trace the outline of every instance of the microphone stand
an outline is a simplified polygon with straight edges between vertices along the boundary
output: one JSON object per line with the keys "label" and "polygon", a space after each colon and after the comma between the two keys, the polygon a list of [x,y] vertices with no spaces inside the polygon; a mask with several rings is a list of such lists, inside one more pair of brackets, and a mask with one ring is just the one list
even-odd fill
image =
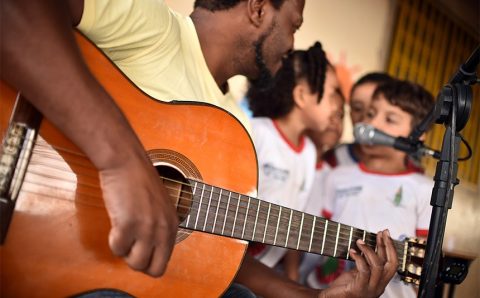
{"label": "microphone stand", "polygon": [[448,211],[452,206],[454,187],[460,182],[457,178],[458,160],[458,151],[460,140],[459,132],[464,128],[468,121],[470,114],[472,102],[472,94],[471,85],[477,82],[476,69],[480,61],[480,46],[478,46],[467,60],[452,77],[447,85],[443,87],[438,96],[435,106],[428,116],[414,129],[409,137],[410,141],[417,142],[419,137],[434,123],[445,125],[446,129],[444,134],[442,147],[434,178],[435,183],[432,192],[431,200],[432,214],[430,223],[425,256],[418,297],[426,297],[431,298],[435,297],[436,289],[438,280],[439,266]]}

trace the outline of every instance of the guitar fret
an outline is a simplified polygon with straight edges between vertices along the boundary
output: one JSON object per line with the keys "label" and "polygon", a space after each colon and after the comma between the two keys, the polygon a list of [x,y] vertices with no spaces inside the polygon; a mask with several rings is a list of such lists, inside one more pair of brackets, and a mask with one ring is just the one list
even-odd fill
{"label": "guitar fret", "polygon": [[294,210],[290,209],[290,214],[288,227],[286,239],[285,243],[285,247],[287,247],[288,243],[289,236],[291,227],[292,215],[293,211]]}
{"label": "guitar fret", "polygon": [[213,193],[213,186],[211,186],[211,190],[208,203],[207,208],[205,219],[204,226],[203,224],[203,229],[201,230],[205,231],[206,226],[208,219],[209,212],[211,204],[211,201]]}
{"label": "guitar fret", "polygon": [[[197,184],[196,180],[194,186],[192,193],[192,198],[194,198],[198,182]],[[190,214],[191,216],[190,212],[189,215],[187,217],[186,227],[187,227],[189,226],[190,216],[191,218]]]}
{"label": "guitar fret", "polygon": [[328,227],[328,222],[330,221],[326,220],[325,222],[325,226],[323,238],[321,252],[322,255],[324,251],[324,247],[326,236],[327,231]]}
{"label": "guitar fret", "polygon": [[282,210],[282,206],[280,206],[279,211],[279,213],[277,223],[275,235],[273,245],[276,245],[276,241],[278,233],[278,231],[281,215]]}
{"label": "guitar fret", "polygon": [[238,212],[240,202],[240,198],[241,196],[239,193],[239,197],[237,199],[237,204],[235,214],[234,221],[233,223],[231,236],[233,237],[235,228],[235,226],[237,218]]}
{"label": "guitar fret", "polygon": [[246,210],[245,218],[243,227],[242,232],[241,238],[243,239],[244,238],[244,234],[247,221],[248,217],[248,213],[250,205],[250,199],[252,198],[248,197],[247,209]]}
{"label": "guitar fret", "polygon": [[302,211],[302,216],[300,226],[299,236],[298,237],[296,249],[298,250],[299,248],[302,232],[303,228],[304,214]]}
{"label": "guitar fret", "polygon": [[222,189],[220,187],[219,197],[218,199],[217,206],[215,214],[214,222],[212,232],[213,234],[216,226],[216,224],[218,213],[219,208],[221,201],[222,193]]}
{"label": "guitar fret", "polygon": [[202,191],[200,197],[200,202],[198,207],[197,214],[195,222],[194,229],[197,229],[197,225],[200,214],[201,206],[202,206],[203,196],[205,188],[205,184],[203,184],[202,189]]}
{"label": "guitar fret", "polygon": [[268,225],[270,212],[271,208],[271,204],[269,202],[269,205],[267,215],[265,226],[263,238],[263,241],[261,242],[265,243],[265,239],[267,228]]}
{"label": "guitar fret", "polygon": [[313,219],[313,223],[311,233],[309,247],[308,251],[310,252],[311,250],[312,243],[315,227],[316,222],[316,218],[314,215]]}
{"label": "guitar fret", "polygon": [[225,213],[224,222],[222,228],[222,236],[224,233],[225,223],[226,223],[228,212],[230,206],[231,192],[229,192],[227,204],[225,209]]}
{"label": "guitar fret", "polygon": [[334,252],[333,257],[336,257],[337,248],[338,244],[338,240],[340,231],[341,224],[339,222],[338,224],[337,233],[336,238]]}
{"label": "guitar fret", "polygon": [[252,241],[254,240],[256,229],[258,218],[260,208],[261,200],[258,200],[257,212],[256,215],[255,219],[253,232],[252,237]]}
{"label": "guitar fret", "polygon": [[404,251],[402,257],[402,271],[405,272],[406,268],[406,263],[408,251],[408,241],[405,241],[404,246]]}
{"label": "guitar fret", "polygon": [[349,258],[349,253],[351,246],[353,231],[353,227],[350,227],[350,233],[348,246],[346,259],[348,260]]}

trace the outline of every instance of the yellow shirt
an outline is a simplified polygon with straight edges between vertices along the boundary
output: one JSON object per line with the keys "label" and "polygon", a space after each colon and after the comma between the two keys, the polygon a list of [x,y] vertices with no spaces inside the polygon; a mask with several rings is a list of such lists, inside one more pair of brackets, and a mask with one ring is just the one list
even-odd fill
{"label": "yellow shirt", "polygon": [[250,125],[247,117],[240,108],[231,94],[224,95],[216,83],[206,64],[194,25],[190,17],[183,16],[169,9],[163,0],[124,0],[120,1],[110,0],[85,0],[82,18],[78,28],[104,52],[138,87],[151,96],[162,101],[180,100],[206,102],[222,108],[233,114],[250,131]]}

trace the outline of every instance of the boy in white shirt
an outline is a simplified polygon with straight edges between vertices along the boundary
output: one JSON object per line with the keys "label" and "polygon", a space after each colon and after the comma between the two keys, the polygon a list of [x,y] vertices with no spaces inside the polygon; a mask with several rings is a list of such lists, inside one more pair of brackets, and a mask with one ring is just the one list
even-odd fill
{"label": "boy in white shirt", "polygon": [[[388,74],[381,72],[371,72],[364,75],[359,79],[355,83],[351,88],[349,102],[351,123],[354,125],[364,120],[367,110],[370,104],[373,93],[378,86],[393,79]],[[361,158],[362,154],[360,146],[354,143],[342,144],[324,153],[323,159],[333,168],[337,166],[356,164]]]}
{"label": "boy in white shirt", "polygon": [[[424,176],[408,166],[406,162],[406,153],[394,149],[390,147],[361,145],[364,155],[360,164],[338,167],[331,171],[325,182],[324,195],[325,202],[323,215],[336,221],[370,231],[376,231],[386,226],[391,232],[392,238],[397,239],[408,237],[427,237],[431,209],[429,204],[433,183],[432,179]],[[378,87],[373,94],[372,101],[366,117],[366,122],[389,135],[407,137],[411,131],[428,113],[433,106],[433,97],[421,86],[405,81],[390,81]],[[392,280],[387,287],[382,297],[416,297],[414,287],[405,284],[397,277]],[[313,272],[308,281],[312,287],[318,279],[317,272]]]}

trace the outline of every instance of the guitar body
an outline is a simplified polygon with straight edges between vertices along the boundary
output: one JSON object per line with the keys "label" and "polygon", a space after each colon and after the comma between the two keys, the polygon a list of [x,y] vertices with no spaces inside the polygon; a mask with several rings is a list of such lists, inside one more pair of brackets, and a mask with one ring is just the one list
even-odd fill
{"label": "guitar body", "polygon": [[[109,221],[102,199],[97,172],[85,155],[45,118],[41,124],[38,137],[20,190],[8,232],[0,252],[0,297],[64,297],[99,289],[116,289],[138,297],[216,297],[222,294],[232,281],[240,265],[246,249],[246,241],[199,232],[180,232],[165,275],[160,278],[153,278],[130,269],[122,259],[113,256],[108,246]],[[247,133],[237,120],[222,110],[205,104],[162,103],[149,97],[137,88],[94,46],[82,36],[76,36],[84,57],[92,72],[111,95],[127,117],[145,148],[155,162],[172,165],[188,178],[196,178],[207,183],[241,193],[248,193],[257,189],[257,164],[253,145]],[[3,139],[14,105],[16,92],[2,82],[0,93],[0,127]],[[118,144],[118,151],[122,150],[122,144]]]}

